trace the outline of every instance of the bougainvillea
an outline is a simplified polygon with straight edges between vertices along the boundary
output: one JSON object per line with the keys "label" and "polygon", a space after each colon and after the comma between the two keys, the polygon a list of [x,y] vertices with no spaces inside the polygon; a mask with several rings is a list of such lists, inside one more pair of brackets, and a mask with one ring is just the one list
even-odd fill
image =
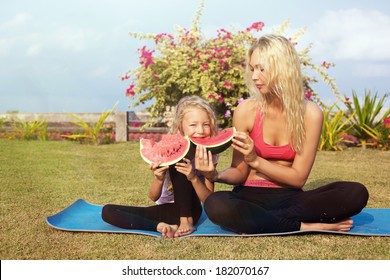
{"label": "bougainvillea", "polygon": [[[244,76],[245,57],[249,46],[258,37],[264,26],[263,21],[255,22],[243,30],[233,32],[225,29],[218,29],[216,38],[206,38],[200,31],[199,27],[201,15],[204,7],[203,0],[195,15],[190,29],[178,28],[174,34],[164,33],[157,34],[129,33],[133,38],[144,40],[153,40],[154,48],[149,50],[145,45],[138,50],[140,67],[128,71],[121,80],[130,80],[126,95],[132,99],[132,108],[144,103],[154,119],[162,117],[165,111],[175,105],[182,96],[189,95],[198,95],[208,100],[214,107],[219,117],[221,127],[230,126],[233,113],[238,103],[247,97],[247,90],[245,85]],[[336,94],[338,92],[333,80],[327,75],[326,70],[334,64],[324,62],[318,66],[312,64],[308,55],[309,47],[300,52],[303,69],[307,68],[315,71],[321,75],[325,81],[329,83]],[[317,94],[310,85],[318,80],[314,77],[304,76],[304,84],[307,97],[324,106]],[[282,33],[289,23],[284,23],[275,33]],[[298,32],[296,36],[290,39],[294,44],[302,32]]]}

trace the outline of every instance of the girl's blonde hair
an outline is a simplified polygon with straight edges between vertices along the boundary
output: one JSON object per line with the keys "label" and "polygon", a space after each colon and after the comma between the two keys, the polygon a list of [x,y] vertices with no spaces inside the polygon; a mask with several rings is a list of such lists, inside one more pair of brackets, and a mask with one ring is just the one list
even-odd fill
{"label": "girl's blonde hair", "polygon": [[181,98],[175,108],[172,125],[170,131],[171,134],[175,134],[179,131],[183,136],[183,131],[182,124],[184,116],[188,109],[193,108],[197,108],[205,111],[208,115],[210,120],[210,124],[211,136],[215,136],[217,134],[218,130],[216,114],[211,106],[207,101],[200,97],[196,96],[186,96]]}
{"label": "girl's blonde hair", "polygon": [[[290,41],[284,37],[277,35],[265,35],[258,39],[249,49],[246,66],[246,82],[251,96],[257,99],[261,110],[265,116],[267,112],[267,101],[276,97],[281,101],[286,117],[289,136],[291,145],[296,152],[301,152],[305,134],[304,125],[305,99],[301,69],[300,60],[294,47]],[[261,62],[267,81],[267,86],[270,90],[270,94],[264,95],[260,94],[252,78],[249,62],[251,57],[254,52],[258,52],[260,55]]]}

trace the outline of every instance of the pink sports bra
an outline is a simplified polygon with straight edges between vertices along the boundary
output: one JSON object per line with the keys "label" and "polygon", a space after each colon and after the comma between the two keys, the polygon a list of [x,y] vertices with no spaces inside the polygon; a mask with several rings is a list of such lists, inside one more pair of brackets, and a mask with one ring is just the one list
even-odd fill
{"label": "pink sports bra", "polygon": [[259,109],[256,112],[256,116],[254,124],[250,135],[254,142],[255,150],[257,155],[261,157],[266,159],[279,160],[293,161],[295,157],[296,153],[290,144],[279,146],[275,146],[265,143],[263,137],[263,128],[262,115]]}

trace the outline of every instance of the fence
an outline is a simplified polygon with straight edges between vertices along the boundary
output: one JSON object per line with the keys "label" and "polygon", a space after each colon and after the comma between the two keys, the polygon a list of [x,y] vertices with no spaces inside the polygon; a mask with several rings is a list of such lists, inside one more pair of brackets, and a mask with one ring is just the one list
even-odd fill
{"label": "fence", "polygon": [[[158,141],[162,135],[167,133],[167,127],[152,127],[141,129],[141,128],[150,118],[149,112],[135,111],[129,111],[127,112],[115,112],[107,118],[105,124],[112,125],[115,133],[115,142],[132,141],[137,141],[141,138],[151,138]],[[12,120],[20,120],[25,122],[30,121],[40,121],[44,120],[47,124],[47,131],[62,134],[71,133],[80,129],[81,128],[72,123],[76,120],[67,113],[8,113],[4,114],[0,114],[0,118],[4,119],[4,131],[13,131]],[[73,113],[86,123],[96,123],[100,117],[101,113]]]}

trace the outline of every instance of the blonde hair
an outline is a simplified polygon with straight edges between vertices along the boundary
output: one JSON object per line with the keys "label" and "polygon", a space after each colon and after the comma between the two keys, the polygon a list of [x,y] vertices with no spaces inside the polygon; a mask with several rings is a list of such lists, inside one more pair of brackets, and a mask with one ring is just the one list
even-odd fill
{"label": "blonde hair", "polygon": [[181,98],[175,108],[172,125],[169,133],[175,134],[179,131],[183,136],[183,130],[182,125],[183,119],[185,114],[189,108],[197,108],[203,110],[208,114],[210,121],[211,136],[215,136],[217,134],[218,130],[216,114],[211,106],[207,101],[200,97],[196,96],[186,96]]}
{"label": "blonde hair", "polygon": [[[277,35],[265,35],[258,39],[250,48],[248,52],[246,72],[246,82],[251,96],[257,99],[258,103],[263,114],[267,114],[267,102],[272,98],[277,97],[281,102],[286,115],[287,127],[291,145],[295,151],[300,152],[302,147],[305,136],[304,124],[305,100],[301,70],[300,60],[295,49],[290,41],[284,37]],[[270,94],[264,95],[260,94],[252,78],[249,62],[252,55],[255,51],[259,52],[262,66],[267,79],[267,86],[270,90]]]}

